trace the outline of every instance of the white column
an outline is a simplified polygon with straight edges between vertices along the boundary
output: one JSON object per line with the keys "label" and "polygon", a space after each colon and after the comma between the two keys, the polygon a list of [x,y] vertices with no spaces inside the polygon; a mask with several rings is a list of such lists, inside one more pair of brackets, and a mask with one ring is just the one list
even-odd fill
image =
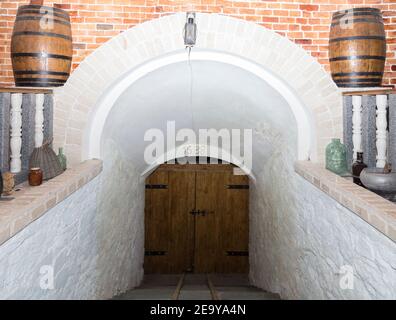
{"label": "white column", "polygon": [[361,114],[362,110],[362,97],[360,96],[352,96],[352,103],[353,107],[352,112],[352,130],[353,152],[353,160],[355,161],[357,158],[357,152],[361,152],[362,132],[361,124],[362,120]]}
{"label": "white column", "polygon": [[36,94],[35,97],[36,97],[35,114],[35,147],[37,148],[42,146],[43,142],[44,134],[43,135],[44,117],[44,111],[43,113],[44,107],[44,94]]}
{"label": "white column", "polygon": [[21,163],[22,129],[22,93],[15,93],[11,95],[11,120],[10,125],[11,129],[10,136],[10,148],[11,154],[10,171],[13,173],[17,173],[21,171]]}
{"label": "white column", "polygon": [[376,112],[377,116],[376,121],[376,129],[377,127],[376,134],[377,159],[376,166],[378,168],[383,168],[386,163],[387,139],[387,95],[377,95],[376,98],[377,111]]}

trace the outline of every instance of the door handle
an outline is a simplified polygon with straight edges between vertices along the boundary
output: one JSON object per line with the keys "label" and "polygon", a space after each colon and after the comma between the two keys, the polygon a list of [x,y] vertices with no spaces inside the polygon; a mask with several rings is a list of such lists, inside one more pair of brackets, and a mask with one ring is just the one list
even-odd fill
{"label": "door handle", "polygon": [[213,214],[215,212],[213,211],[201,210],[203,211],[197,210],[199,211],[201,216],[205,216],[209,214]]}
{"label": "door handle", "polygon": [[198,209],[199,210],[194,209],[189,213],[195,216],[203,216],[203,217],[207,215],[207,214],[211,214],[215,212],[213,211],[202,210]]}
{"label": "door handle", "polygon": [[204,211],[200,210],[192,209],[194,210],[190,211],[190,215],[191,214],[195,216],[204,215]]}

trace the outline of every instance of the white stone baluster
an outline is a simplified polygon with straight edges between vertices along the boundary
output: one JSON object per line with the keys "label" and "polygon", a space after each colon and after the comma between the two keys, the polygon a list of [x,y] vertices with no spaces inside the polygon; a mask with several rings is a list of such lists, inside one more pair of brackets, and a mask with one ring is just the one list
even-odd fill
{"label": "white stone baluster", "polygon": [[377,111],[376,112],[377,115],[376,120],[376,128],[377,126],[376,135],[377,158],[376,167],[379,168],[383,168],[386,163],[387,139],[387,95],[377,95],[376,98]]}
{"label": "white stone baluster", "polygon": [[361,124],[362,120],[361,111],[362,113],[362,97],[360,96],[352,96],[352,103],[353,107],[352,112],[352,130],[353,152],[353,160],[355,161],[357,158],[357,152],[361,152],[362,132]]}
{"label": "white stone baluster", "polygon": [[22,93],[15,93],[11,95],[11,118],[10,125],[11,129],[10,136],[10,149],[11,153],[10,158],[11,158],[10,165],[10,171],[13,173],[17,173],[21,171],[21,163],[22,131]]}
{"label": "white stone baluster", "polygon": [[44,107],[44,94],[36,94],[35,96],[36,100],[35,111],[35,147],[37,148],[42,146],[43,142],[44,134],[43,135],[44,117],[44,111],[43,113]]}

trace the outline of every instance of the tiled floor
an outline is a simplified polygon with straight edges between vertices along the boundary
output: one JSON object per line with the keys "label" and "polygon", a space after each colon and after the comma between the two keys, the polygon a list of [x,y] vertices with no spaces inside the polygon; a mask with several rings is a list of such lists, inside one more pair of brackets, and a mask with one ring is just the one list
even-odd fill
{"label": "tiled floor", "polygon": [[222,300],[276,300],[280,297],[276,294],[269,293],[249,285],[249,283],[247,275],[241,275],[229,274],[225,275],[215,274],[209,276],[210,281],[212,284],[211,291],[208,281],[208,275],[202,274],[186,274],[184,278],[180,291],[176,290],[183,275],[146,275],[141,286],[114,298],[120,300],[171,300],[177,298],[179,300],[211,300],[215,298]]}

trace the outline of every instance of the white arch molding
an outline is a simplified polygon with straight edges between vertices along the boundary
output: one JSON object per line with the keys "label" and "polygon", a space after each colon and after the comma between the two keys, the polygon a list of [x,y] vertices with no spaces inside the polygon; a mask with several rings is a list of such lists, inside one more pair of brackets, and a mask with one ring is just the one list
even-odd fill
{"label": "white arch molding", "polygon": [[196,150],[200,151],[193,156],[205,157],[209,157],[228,161],[233,164],[237,166],[242,172],[244,174],[250,177],[254,182],[256,179],[251,169],[244,165],[242,161],[225,150],[216,146],[204,146],[204,148],[201,148],[202,145],[196,144],[193,145],[185,144],[171,150],[160,156],[152,163],[148,165],[141,175],[143,177],[147,177],[151,173],[159,166],[164,163],[171,160],[183,158],[185,157],[185,147],[190,147]]}
{"label": "white arch molding", "polygon": [[[197,13],[198,40],[191,56],[192,60],[216,61],[233,65],[252,73],[264,80],[283,96],[289,104],[298,125],[298,158],[322,161],[325,147],[332,137],[342,137],[342,111],[341,94],[329,76],[318,62],[297,45],[274,32],[250,22],[220,15]],[[127,87],[148,73],[164,66],[186,60],[181,32],[185,21],[185,14],[175,14],[146,22],[128,30],[106,43],[83,61],[73,73],[64,87],[55,90],[54,145],[64,147],[72,165],[89,158],[100,158],[100,136],[106,119],[115,101]]]}
{"label": "white arch molding", "polygon": [[[267,82],[270,86],[283,96],[288,103],[293,113],[296,120],[298,132],[298,160],[306,160],[313,155],[311,153],[313,142],[313,127],[309,124],[313,122],[309,120],[309,110],[306,110],[304,106],[286,84],[266,70],[255,64],[241,58],[227,54],[218,52],[202,51],[196,51],[191,53],[190,57],[191,61],[212,61],[224,63],[239,67],[253,74]],[[181,52],[159,58],[149,62],[137,68],[121,79],[109,90],[105,94],[95,108],[91,116],[83,141],[83,159],[101,158],[101,138],[106,120],[116,101],[131,84],[153,71],[164,66],[183,61],[187,62],[189,56],[184,52]]]}

